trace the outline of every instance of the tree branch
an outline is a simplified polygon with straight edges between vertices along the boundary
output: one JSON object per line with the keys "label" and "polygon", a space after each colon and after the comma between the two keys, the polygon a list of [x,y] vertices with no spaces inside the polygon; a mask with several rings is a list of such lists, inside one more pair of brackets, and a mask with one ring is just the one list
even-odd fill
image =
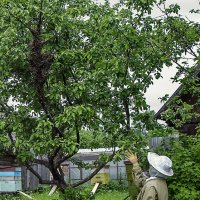
{"label": "tree branch", "polygon": [[[105,163],[104,163],[98,166],[98,168],[96,168],[96,170],[84,179],[76,183],[72,184],[72,187],[76,187],[82,184],[87,182],[88,181],[94,176],[105,166],[107,162]],[[110,157],[109,155],[109,160],[112,160],[115,154],[115,149],[112,155],[111,153]]]}
{"label": "tree branch", "polygon": [[33,161],[33,163],[38,164],[44,165],[45,167],[49,168],[49,164],[48,161],[42,160],[35,158]]}
{"label": "tree branch", "polygon": [[65,174],[64,173],[60,165],[58,168],[58,169],[61,176],[64,177]]}
{"label": "tree branch", "polygon": [[126,115],[126,119],[127,123],[126,124],[127,130],[130,130],[130,115],[128,101],[127,99],[124,99],[123,102]]}
{"label": "tree branch", "polygon": [[73,152],[72,154],[68,154],[64,156],[60,159],[59,160],[56,165],[55,167],[58,168],[62,162],[63,163],[66,159],[67,160],[76,154],[78,151]]}
{"label": "tree branch", "polygon": [[78,148],[80,143],[80,132],[79,132],[77,120],[75,121],[76,135],[77,139],[77,143],[76,147]]}
{"label": "tree branch", "polygon": [[194,51],[193,52],[192,48],[188,48],[190,49],[190,52],[187,53],[189,53],[195,57],[196,59],[198,57]]}
{"label": "tree branch", "polygon": [[[159,50],[163,53],[163,55],[165,55],[165,53],[162,49],[156,42],[153,42],[153,41],[149,42],[152,47],[153,51],[155,52],[155,50],[153,45],[154,44],[157,48],[159,48]],[[180,68],[183,68],[183,66],[179,64],[176,60],[173,59],[171,59],[173,63],[173,62],[178,65]],[[152,44],[153,43],[153,44]]]}
{"label": "tree branch", "polygon": [[43,0],[41,0],[40,3],[40,10],[38,22],[37,27],[38,32],[41,33],[41,28],[42,20],[42,16],[43,12],[42,14],[43,6]]}
{"label": "tree branch", "polygon": [[55,184],[55,181],[45,180],[43,180],[39,173],[33,169],[30,165],[26,165],[27,169],[35,175],[38,179],[40,184]]}
{"label": "tree branch", "polygon": [[[14,110],[13,107],[9,106],[5,103],[0,103],[2,109],[0,111],[3,111],[3,113],[5,116],[7,112],[8,113],[9,111],[9,113],[13,113]],[[5,111],[5,112],[4,113],[4,111]]]}
{"label": "tree branch", "polygon": [[13,137],[11,132],[8,132],[8,135],[11,142],[14,148],[15,145]]}

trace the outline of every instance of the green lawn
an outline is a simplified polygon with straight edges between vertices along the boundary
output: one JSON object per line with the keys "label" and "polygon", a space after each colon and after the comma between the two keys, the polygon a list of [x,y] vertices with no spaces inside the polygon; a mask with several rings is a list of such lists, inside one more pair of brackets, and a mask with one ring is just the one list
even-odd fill
{"label": "green lawn", "polygon": [[107,191],[105,192],[97,193],[96,198],[95,196],[95,200],[121,200],[125,199],[128,195],[128,194],[127,192],[111,191]]}
{"label": "green lawn", "polygon": [[[95,195],[95,200],[122,200],[129,195],[128,194],[127,192],[110,191],[101,192],[103,191],[100,192]],[[44,193],[42,194],[38,194],[30,195],[34,197],[34,200],[60,200],[58,193],[55,194],[50,197],[46,194],[48,193]]]}
{"label": "green lawn", "polygon": [[[100,191],[102,192],[97,193],[95,197],[95,200],[123,200],[126,196],[127,198],[128,194],[127,192],[111,191],[104,191],[106,192]],[[51,196],[48,196],[48,192],[44,192],[42,193],[30,193],[29,195],[35,200],[62,200],[59,198],[59,194],[57,192]],[[21,195],[11,195],[9,196],[0,196],[0,200],[28,200],[28,198],[24,197]]]}

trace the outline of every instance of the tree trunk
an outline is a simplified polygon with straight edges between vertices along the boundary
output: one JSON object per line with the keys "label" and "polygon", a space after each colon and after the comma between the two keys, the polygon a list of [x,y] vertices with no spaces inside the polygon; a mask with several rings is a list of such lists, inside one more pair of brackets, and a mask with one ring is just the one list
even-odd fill
{"label": "tree trunk", "polygon": [[50,169],[49,169],[53,177],[53,179],[55,182],[57,186],[61,192],[65,192],[63,191],[67,188],[67,184],[65,180],[64,179],[64,174],[59,173],[58,167],[56,170],[54,167],[50,167]]}

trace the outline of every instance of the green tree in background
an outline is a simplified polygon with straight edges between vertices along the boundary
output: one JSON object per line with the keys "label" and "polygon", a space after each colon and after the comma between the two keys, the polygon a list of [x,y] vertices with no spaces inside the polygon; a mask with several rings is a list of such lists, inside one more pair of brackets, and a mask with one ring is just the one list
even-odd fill
{"label": "green tree in background", "polygon": [[185,200],[189,199],[194,200],[198,200],[200,195],[200,161],[199,157],[200,149],[200,139],[199,135],[193,136],[188,136],[182,135],[178,141],[174,143],[172,150],[168,155],[171,156],[173,162],[173,166],[175,173],[174,177],[169,181],[169,189],[170,199],[179,200]]}
{"label": "green tree in background", "polygon": [[[0,5],[0,72],[1,76],[0,83],[1,93],[0,110],[3,115],[0,125],[0,157],[13,157],[22,165],[27,166],[38,178],[41,184],[56,184],[59,188],[64,189],[69,186],[65,181],[60,165],[78,152],[82,138],[80,132],[86,130],[93,135],[94,142],[97,134],[101,133],[102,146],[119,147],[122,151],[132,145],[139,148],[144,146],[142,132],[156,128],[153,118],[153,113],[149,111],[149,107],[146,103],[144,95],[147,89],[153,82],[154,76],[157,80],[161,75],[161,71],[164,66],[170,67],[174,62],[178,67],[179,71],[187,68],[187,60],[180,64],[186,53],[192,54],[194,58],[198,57],[195,52],[198,44],[199,36],[199,26],[193,22],[187,21],[178,15],[179,5],[173,5],[165,9],[162,16],[155,18],[150,16],[153,6],[161,8],[165,2],[152,0],[123,1],[111,7],[108,2],[100,5],[88,0],[20,0],[16,1],[10,0],[1,0]],[[95,163],[96,170],[89,176],[71,186],[75,187],[87,181],[94,175],[110,160],[119,158],[120,154],[116,151],[110,156],[102,155]],[[32,163],[42,164],[49,169],[53,177],[52,181],[43,180],[31,167]],[[15,104],[7,104],[10,99],[16,102]],[[91,148],[95,147],[96,143],[91,143]]]}

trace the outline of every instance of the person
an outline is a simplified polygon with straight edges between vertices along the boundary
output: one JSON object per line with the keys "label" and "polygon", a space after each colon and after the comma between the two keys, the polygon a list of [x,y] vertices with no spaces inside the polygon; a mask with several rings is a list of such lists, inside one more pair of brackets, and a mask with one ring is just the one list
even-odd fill
{"label": "person", "polygon": [[172,163],[172,161],[166,156],[159,156],[158,154],[151,152],[149,152],[147,158],[150,166],[149,169],[149,173],[150,177],[149,178],[145,177],[139,165],[137,155],[131,152],[127,152],[127,157],[129,160],[133,165],[133,177],[135,181],[136,186],[140,189],[140,192],[137,198],[137,200],[168,200],[168,190],[166,182],[167,177],[173,176]]}

